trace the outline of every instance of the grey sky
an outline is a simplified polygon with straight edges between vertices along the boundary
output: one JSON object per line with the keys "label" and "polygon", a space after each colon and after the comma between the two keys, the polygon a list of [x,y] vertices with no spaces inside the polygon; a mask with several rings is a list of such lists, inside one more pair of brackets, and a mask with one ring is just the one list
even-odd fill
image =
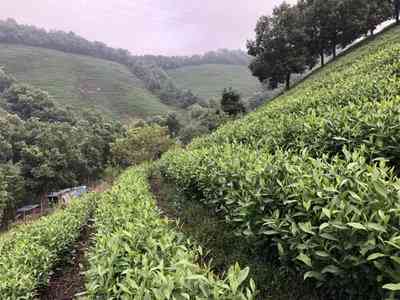
{"label": "grey sky", "polygon": [[260,15],[270,13],[273,7],[284,1],[280,0],[0,0],[0,18],[12,17],[21,23],[34,25],[48,29],[58,29],[68,31],[73,31],[91,40],[98,40],[115,47],[125,48],[136,54],[155,54],[178,55],[199,53],[220,48],[229,48],[233,49],[244,48],[246,39],[253,37],[253,30],[257,19]]}

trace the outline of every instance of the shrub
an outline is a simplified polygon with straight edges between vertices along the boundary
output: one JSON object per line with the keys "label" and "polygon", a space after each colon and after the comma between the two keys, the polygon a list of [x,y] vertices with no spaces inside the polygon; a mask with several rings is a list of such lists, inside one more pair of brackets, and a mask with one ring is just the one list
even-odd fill
{"label": "shrub", "polygon": [[166,128],[155,125],[141,127],[131,128],[127,131],[126,137],[118,139],[111,145],[111,159],[114,165],[124,167],[132,166],[151,160],[157,159],[172,146],[174,142],[169,136]]}
{"label": "shrub", "polygon": [[254,286],[251,282],[251,289],[243,286],[249,271],[248,268],[241,270],[237,265],[231,268],[223,280],[213,275],[207,267],[198,264],[202,254],[201,249],[195,247],[179,233],[173,229],[173,225],[165,218],[161,216],[150,193],[144,169],[132,169],[124,173],[109,193],[105,193],[100,200],[96,211],[95,222],[97,229],[94,248],[90,252],[90,268],[86,274],[87,282],[87,295],[89,299],[220,299],[254,299]]}
{"label": "shrub", "polygon": [[94,195],[89,195],[83,198],[74,200],[67,209],[58,211],[50,216],[41,218],[39,221],[28,225],[24,225],[12,232],[12,236],[9,238],[0,239],[0,294],[2,299],[12,300],[19,299],[35,299],[37,289],[47,284],[51,272],[55,266],[62,258],[64,253],[69,249],[79,236],[81,228],[87,220],[93,203]]}
{"label": "shrub", "polygon": [[269,251],[279,252],[283,261],[303,271],[305,278],[316,278],[322,286],[333,288],[347,288],[349,292],[356,295],[370,293],[385,294],[378,289],[391,282],[398,283],[400,271],[399,256],[400,227],[397,215],[400,207],[400,182],[382,160],[378,165],[368,165],[362,151],[352,153],[344,151],[344,160],[337,157],[330,160],[325,156],[320,159],[314,159],[305,152],[300,155],[295,155],[279,151],[273,155],[252,150],[243,146],[227,145],[188,152],[182,151],[170,153],[164,157],[160,165],[162,171],[167,177],[172,178],[180,189],[217,211],[224,214],[227,222],[235,226],[239,235],[257,237],[259,241],[271,246],[266,251],[266,256]]}

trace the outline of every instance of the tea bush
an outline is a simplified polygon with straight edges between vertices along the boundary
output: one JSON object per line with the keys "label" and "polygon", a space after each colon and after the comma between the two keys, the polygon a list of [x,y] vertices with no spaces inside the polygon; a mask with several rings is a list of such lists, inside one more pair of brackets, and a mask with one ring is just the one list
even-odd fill
{"label": "tea bush", "polygon": [[267,246],[265,251],[278,253],[283,264],[303,273],[305,279],[314,280],[316,285],[338,294],[333,298],[372,299],[400,297],[400,222],[399,218],[400,182],[396,176],[399,172],[400,76],[400,27],[397,26],[379,37],[317,72],[304,82],[258,111],[222,127],[209,136],[195,140],[187,149],[170,151],[162,157],[158,165],[164,176],[174,181],[179,189],[217,212],[236,228],[238,236],[249,236]]}
{"label": "tea bush", "polygon": [[399,282],[400,270],[400,225],[398,216],[400,211],[400,182],[382,160],[373,166],[367,163],[363,153],[364,149],[352,153],[344,151],[344,159],[336,157],[329,159],[325,156],[319,159],[312,158],[305,150],[301,155],[278,151],[273,155],[263,152],[257,152],[244,146],[228,144],[189,152],[179,151],[167,154],[159,165],[165,176],[174,180],[177,187],[190,196],[197,195],[198,200],[224,215],[228,223],[235,225],[238,235],[251,236],[267,241],[270,248],[265,250],[266,254],[271,251],[279,252],[282,261],[304,272],[304,278],[315,278],[320,285],[332,288],[352,289],[349,293],[358,295],[368,293],[385,294],[380,289],[386,284]]}
{"label": "tea bush", "polygon": [[18,299],[35,299],[37,289],[46,285],[48,281],[50,273],[66,252],[79,237],[80,230],[87,220],[93,203],[93,195],[89,195],[82,198],[73,200],[69,206],[64,210],[60,210],[49,216],[45,217],[34,223],[20,226],[16,230],[12,232],[12,238],[0,238],[0,291],[1,299],[13,300]]}
{"label": "tea bush", "polygon": [[399,121],[400,87],[400,39],[398,39],[400,29],[396,27],[375,41],[328,66],[294,89],[256,112],[238,121],[227,124],[208,137],[198,139],[188,148],[192,149],[207,147],[211,144],[236,143],[246,144],[252,147],[266,149],[271,152],[278,148],[300,151],[306,147],[313,151],[309,152],[317,157],[322,154],[330,153],[334,155],[341,152],[345,145],[350,150],[357,149],[362,143],[372,147],[369,155],[373,158],[384,156],[396,162],[400,157],[395,149],[399,143],[399,130],[397,125]]}
{"label": "tea bush", "polygon": [[208,267],[199,263],[202,255],[201,249],[194,247],[182,234],[177,232],[166,218],[161,216],[149,189],[145,168],[135,168],[124,173],[110,191],[101,197],[95,216],[95,221],[97,232],[95,239],[95,245],[90,252],[90,268],[86,274],[87,282],[87,298],[92,299],[214,299],[238,300],[254,299],[254,283],[250,280],[250,288],[244,285],[249,271],[248,267],[242,270],[237,265],[231,268],[223,280],[211,273]]}

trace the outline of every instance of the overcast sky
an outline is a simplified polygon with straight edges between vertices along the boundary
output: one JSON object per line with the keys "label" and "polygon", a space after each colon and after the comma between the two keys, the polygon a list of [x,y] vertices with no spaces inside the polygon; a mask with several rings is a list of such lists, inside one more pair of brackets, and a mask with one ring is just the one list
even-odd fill
{"label": "overcast sky", "polygon": [[[233,49],[244,48],[246,40],[253,37],[253,33],[256,21],[260,15],[270,13],[273,7],[284,1],[280,0],[0,0],[0,19],[11,17],[15,19],[20,23],[30,24],[49,29],[58,29],[66,31],[73,31],[90,40],[96,40],[104,42],[114,47],[126,48],[135,54],[150,54],[183,55],[199,53],[220,48],[228,48]],[[290,0],[286,2],[295,2],[295,0]]]}

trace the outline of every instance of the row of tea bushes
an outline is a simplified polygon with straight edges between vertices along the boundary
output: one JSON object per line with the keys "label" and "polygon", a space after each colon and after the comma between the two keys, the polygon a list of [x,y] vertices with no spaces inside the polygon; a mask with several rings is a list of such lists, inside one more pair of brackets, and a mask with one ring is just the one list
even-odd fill
{"label": "row of tea bushes", "polygon": [[87,222],[93,206],[94,193],[81,198],[73,200],[66,209],[57,211],[53,214],[30,224],[22,225],[13,231],[11,238],[0,239],[0,298],[5,300],[28,299],[34,299],[38,289],[47,285],[50,274],[54,268],[62,259],[64,255],[72,246],[79,236],[82,226]]}
{"label": "row of tea bushes", "polygon": [[168,299],[216,299],[237,300],[254,299],[254,283],[250,279],[250,287],[245,286],[246,279],[249,271],[248,267],[242,270],[237,265],[231,268],[224,279],[220,279],[211,272],[208,267],[199,263],[202,253],[200,248],[196,248],[180,233],[175,230],[175,225],[170,223],[166,218],[162,217],[150,192],[145,168],[136,168],[125,172],[111,190],[103,195],[100,200],[95,215],[95,221],[97,232],[95,238],[95,244],[90,253],[89,257],[90,267],[86,274],[87,284],[87,298],[92,299],[155,299],[159,300]]}
{"label": "row of tea bushes", "polygon": [[237,228],[239,236],[251,236],[269,247],[265,249],[266,255],[272,251],[278,253],[284,263],[302,272],[305,279],[315,280],[317,284],[330,290],[343,291],[354,296],[362,295],[363,299],[376,299],[390,295],[390,291],[400,291],[400,182],[382,160],[371,166],[365,159],[365,148],[352,152],[344,151],[341,157],[315,159],[304,150],[300,155],[277,150],[273,155],[267,152],[259,151],[240,145],[227,144],[189,151],[178,150],[165,155],[158,165],[165,176],[173,180],[178,188],[224,215],[227,221]]}
{"label": "row of tea bushes", "polygon": [[[315,74],[311,80],[307,80],[294,89],[258,111],[249,115],[242,119],[225,125],[208,137],[200,138],[190,145],[189,149],[207,147],[211,144],[237,143],[246,144],[254,148],[262,148],[272,152],[279,148],[301,151],[304,147],[311,148],[312,153],[315,157],[328,152],[333,154],[340,153],[345,145],[350,149],[357,149],[363,142],[374,148],[371,152],[371,158],[383,156],[392,159],[399,159],[399,156],[392,157],[390,152],[400,143],[399,137],[400,71],[400,39],[398,39],[400,29],[396,28],[381,38],[354,52],[360,55],[349,55],[330,65],[324,70]],[[391,38],[397,36],[397,41]]]}

